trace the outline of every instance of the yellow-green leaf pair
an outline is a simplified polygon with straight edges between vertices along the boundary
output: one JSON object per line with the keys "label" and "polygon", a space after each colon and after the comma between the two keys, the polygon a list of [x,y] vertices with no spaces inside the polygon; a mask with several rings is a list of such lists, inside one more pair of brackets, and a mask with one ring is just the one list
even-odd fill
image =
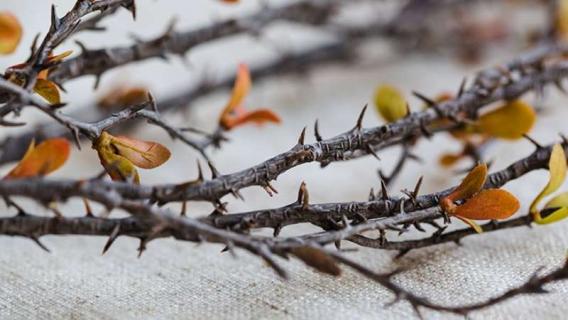
{"label": "yellow-green leaf pair", "polygon": [[[481,190],[486,180],[487,174],[487,166],[484,164],[480,164],[473,169],[464,179],[460,185],[451,193],[440,200],[440,207],[448,214],[458,218],[474,228],[476,232],[481,233],[483,229],[472,220],[490,220],[505,219],[509,217],[519,209],[520,205],[516,197],[507,191],[499,189],[491,189]],[[456,205],[455,201],[466,201],[460,205]]]}
{"label": "yellow-green leaf pair", "polygon": [[[528,133],[535,123],[536,115],[532,107],[520,100],[513,100],[505,103],[494,110],[484,114],[472,124],[468,125],[464,128],[458,130],[466,135],[475,133],[482,134],[497,138],[513,140],[522,138],[524,134]],[[374,102],[377,110],[383,119],[388,122],[394,122],[408,115],[409,111],[408,104],[403,94],[395,87],[384,83],[375,89]],[[448,100],[451,96],[447,94],[439,96],[435,101],[440,102]]]}
{"label": "yellow-green leaf pair", "polygon": [[140,178],[135,166],[146,169],[154,168],[162,164],[168,160],[170,156],[170,151],[159,143],[139,140],[134,139],[122,136],[114,136],[104,131],[97,140],[93,143],[93,147],[98,153],[101,163],[109,175],[114,180],[132,182],[136,184],[140,184]]}
{"label": "yellow-green leaf pair", "polygon": [[553,198],[547,203],[544,206],[542,210],[537,209],[539,202],[545,197],[555,192],[562,184],[566,178],[567,168],[566,156],[563,148],[559,143],[553,146],[549,162],[549,182],[537,196],[533,201],[530,207],[530,212],[535,223],[540,224],[546,224],[553,223],[568,217],[568,192],[561,193]]}

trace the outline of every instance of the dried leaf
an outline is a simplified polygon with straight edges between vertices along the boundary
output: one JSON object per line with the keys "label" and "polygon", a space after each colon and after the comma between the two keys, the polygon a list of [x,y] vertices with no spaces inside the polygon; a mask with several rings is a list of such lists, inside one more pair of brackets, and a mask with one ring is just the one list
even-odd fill
{"label": "dried leaf", "polygon": [[103,132],[93,144],[93,148],[97,151],[102,165],[113,180],[127,181],[131,181],[138,184],[140,180],[135,165],[139,167],[147,169],[154,168],[162,164],[170,158],[170,151],[159,143],[139,140],[121,136],[117,137],[113,136],[107,132]]}
{"label": "dried leaf", "polygon": [[536,120],[536,113],[532,107],[520,100],[516,100],[507,103],[499,108],[493,111],[483,115],[477,120],[475,127],[482,133],[498,138],[513,140],[522,138],[524,134],[528,133],[533,126]]}
{"label": "dried leaf", "polygon": [[57,104],[61,103],[59,90],[55,83],[51,81],[37,78],[34,88],[34,92],[35,92],[42,97],[51,104]]}
{"label": "dried leaf", "polygon": [[567,171],[567,167],[566,156],[563,147],[559,144],[555,144],[552,149],[549,161],[549,181],[543,189],[537,196],[533,201],[530,207],[530,211],[535,221],[539,221],[541,218],[537,208],[539,202],[545,197],[556,191],[560,187],[564,181],[566,177]]}
{"label": "dried leaf", "polygon": [[0,12],[0,54],[8,54],[13,53],[16,49],[21,39],[22,35],[22,28],[18,20],[15,16],[10,13],[6,12]]}
{"label": "dried leaf", "polygon": [[312,247],[305,247],[298,247],[291,250],[291,254],[292,254],[301,260],[307,265],[310,266],[319,271],[333,276],[338,276],[341,274],[341,270],[333,258],[323,251]]}
{"label": "dried leaf", "polygon": [[93,148],[97,151],[101,164],[105,169],[105,170],[113,180],[132,182],[139,185],[140,180],[138,172],[130,160],[127,159],[118,154],[117,151],[112,144],[112,140],[113,136],[105,132],[104,131],[93,144]]}
{"label": "dried leaf", "polygon": [[467,199],[471,197],[479,191],[483,186],[485,182],[487,174],[487,165],[483,163],[478,165],[468,173],[459,186],[446,197],[452,201],[457,201]]}
{"label": "dried leaf", "polygon": [[226,122],[226,126],[230,129],[250,122],[259,125],[270,122],[275,123],[280,123],[281,121],[280,117],[276,114],[270,110],[266,109],[260,109],[253,111],[244,113],[236,117],[230,119]]}
{"label": "dried leaf", "polygon": [[252,85],[249,70],[246,64],[240,64],[238,70],[237,75],[230,100],[222,112],[219,122],[220,126],[225,130],[230,130],[238,126],[248,123],[262,124],[270,122],[275,123],[280,123],[280,117],[269,109],[263,109],[252,111],[248,111],[241,105],[244,99],[250,90]]}
{"label": "dried leaf", "polygon": [[252,84],[249,68],[246,64],[239,64],[237,74],[230,99],[223,111],[221,115],[221,120],[230,115],[236,108],[240,107],[244,99],[248,94],[251,88]]}
{"label": "dried leaf", "polygon": [[161,165],[169,159],[171,155],[170,151],[165,147],[159,143],[134,139],[123,136],[111,137],[111,145],[116,148],[117,154],[131,161],[135,166],[146,169],[151,169]]}
{"label": "dried leaf", "polygon": [[453,215],[462,218],[477,220],[495,220],[508,218],[518,210],[520,206],[519,202],[516,197],[507,191],[499,189],[487,189],[480,192],[455,209]]}
{"label": "dried leaf", "polygon": [[105,170],[113,180],[119,181],[123,181],[132,182],[139,185],[140,181],[139,175],[133,164],[127,159],[121,156],[116,154],[110,145],[102,145],[96,149],[99,156],[100,161]]}
{"label": "dried leaf", "polygon": [[394,87],[390,85],[385,84],[378,87],[375,92],[374,100],[376,108],[382,118],[388,122],[393,122],[398,120],[406,116],[408,112],[407,103],[403,95]]}
{"label": "dried leaf", "polygon": [[148,99],[148,90],[143,87],[120,87],[110,92],[101,99],[99,100],[97,104],[99,108],[110,110],[122,109],[126,106],[130,106],[140,104],[146,102]]}
{"label": "dried leaf", "polygon": [[13,179],[26,178],[38,176],[44,176],[58,169],[65,163],[69,156],[70,150],[70,145],[69,141],[63,138],[52,138],[44,141],[35,147],[33,140],[27,151],[16,167],[11,170],[6,176],[5,179]]}
{"label": "dried leaf", "polygon": [[464,157],[463,153],[453,154],[447,153],[442,155],[439,159],[439,164],[445,167],[449,167],[454,165],[455,164],[460,160],[464,158]]}

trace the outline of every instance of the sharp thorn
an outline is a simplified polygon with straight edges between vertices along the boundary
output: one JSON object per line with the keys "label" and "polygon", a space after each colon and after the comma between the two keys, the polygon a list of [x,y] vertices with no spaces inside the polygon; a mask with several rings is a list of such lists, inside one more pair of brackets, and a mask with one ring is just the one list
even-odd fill
{"label": "sharp thorn", "polygon": [[354,129],[357,130],[363,129],[362,128],[362,124],[366,110],[367,110],[368,104],[365,104],[365,105],[359,115],[357,120],[356,125]]}
{"label": "sharp thorn", "polygon": [[43,250],[49,253],[50,253],[50,250],[40,241],[38,237],[34,236],[29,237]]}
{"label": "sharp thorn", "polygon": [[418,92],[414,91],[412,91],[412,94],[419,99],[425,103],[428,107],[432,107],[432,106],[436,105],[436,102],[433,100],[425,96]]}
{"label": "sharp thorn", "polygon": [[298,145],[299,145],[303,146],[304,144],[305,137],[306,131],[306,127],[304,127],[298,139]]}
{"label": "sharp thorn", "polygon": [[318,142],[322,141],[323,139],[319,131],[319,120],[316,120],[314,126],[314,132],[317,143]]}
{"label": "sharp thorn", "polygon": [[465,77],[461,80],[460,87],[459,87],[457,96],[458,98],[462,96],[465,90],[465,87],[467,82],[467,78]]}
{"label": "sharp thorn", "polygon": [[103,246],[102,255],[103,255],[108,251],[114,242],[118,237],[120,233],[120,224],[118,224],[113,230],[110,235],[104,247]]}

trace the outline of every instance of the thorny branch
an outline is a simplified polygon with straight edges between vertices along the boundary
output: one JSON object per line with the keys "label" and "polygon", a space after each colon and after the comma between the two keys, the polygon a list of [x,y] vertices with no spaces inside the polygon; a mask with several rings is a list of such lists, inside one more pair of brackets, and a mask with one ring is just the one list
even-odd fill
{"label": "thorny branch", "polygon": [[[387,181],[382,181],[380,194],[372,192],[368,201],[356,202],[310,204],[307,186],[302,183],[297,201],[285,207],[224,215],[226,208],[219,200],[228,193],[241,197],[239,190],[251,186],[262,186],[269,194],[276,191],[271,182],[284,172],[305,163],[319,162],[322,166],[371,154],[378,158],[376,152],[394,145],[403,145],[404,151],[388,180],[399,173],[405,160],[410,157],[408,146],[410,142],[476,119],[479,111],[494,102],[514,99],[531,90],[542,91],[546,84],[553,83],[561,88],[561,82],[568,73],[568,64],[562,59],[568,48],[561,44],[545,44],[507,64],[480,72],[467,90],[462,86],[454,99],[436,104],[425,98],[430,107],[424,111],[412,113],[399,121],[375,128],[362,128],[363,110],[353,129],[329,139],[323,139],[316,128],[316,143],[305,144],[305,128],[293,148],[258,165],[232,174],[220,175],[207,159],[205,148],[215,144],[210,135],[200,142],[186,136],[184,129],[171,127],[160,116],[159,110],[174,108],[216,87],[226,87],[232,79],[224,79],[215,84],[198,86],[179,96],[158,103],[150,96],[148,102],[125,109],[92,122],[80,121],[37,98],[30,92],[40,71],[46,67],[52,68],[51,77],[60,83],[87,74],[101,75],[109,69],[135,61],[172,54],[183,55],[195,45],[239,33],[258,33],[265,25],[279,19],[317,25],[328,24],[341,1],[303,1],[279,8],[266,10],[239,20],[231,20],[189,32],[174,32],[171,27],[165,35],[149,41],[140,41],[130,47],[94,50],[83,49],[82,55],[56,66],[46,66],[50,53],[61,43],[79,30],[99,30],[99,22],[122,6],[135,13],[134,0],[78,0],[73,8],[60,19],[53,10],[50,30],[26,63],[26,67],[18,71],[26,80],[24,88],[0,79],[0,92],[9,94],[10,98],[0,111],[2,117],[13,112],[17,115],[22,106],[33,106],[70,131],[79,144],[80,135],[94,141],[102,131],[134,119],[143,119],[164,129],[172,138],[179,139],[200,152],[210,165],[212,179],[204,180],[201,170],[196,180],[177,185],[169,184],[149,186],[120,182],[106,182],[99,178],[81,181],[36,179],[0,180],[0,195],[19,212],[16,216],[0,218],[0,234],[29,238],[45,249],[39,238],[45,235],[97,235],[110,237],[103,251],[107,251],[119,235],[140,239],[140,255],[151,240],[167,237],[185,241],[219,243],[231,251],[238,247],[262,259],[283,278],[288,276],[279,258],[295,257],[318,270],[336,275],[337,264],[348,266],[394,294],[396,301],[405,300],[420,314],[420,308],[462,314],[488,307],[519,295],[546,292],[543,285],[568,278],[568,263],[544,276],[536,274],[523,284],[487,301],[460,306],[445,306],[416,295],[395,283],[393,279],[401,270],[382,275],[347,257],[344,253],[326,248],[329,243],[339,246],[345,239],[361,246],[399,251],[402,255],[410,250],[452,241],[457,242],[475,232],[469,229],[446,232],[437,220],[445,217],[439,206],[440,199],[450,193],[454,188],[419,196],[422,179],[405,196],[388,196]],[[28,213],[13,201],[13,196],[32,199],[52,209],[50,204],[76,197],[95,201],[106,207],[107,213],[116,208],[129,213],[127,218],[95,217],[89,209],[86,216],[72,218],[63,216],[45,217]],[[483,188],[497,188],[531,171],[547,167],[552,147],[538,145],[532,154],[489,176]],[[349,56],[349,47],[333,45],[338,50],[327,56],[319,48],[298,57],[287,57],[257,69],[259,75],[288,71],[294,66]],[[195,219],[177,215],[161,206],[171,201],[205,200],[215,204],[215,211],[209,216]],[[412,226],[421,231],[424,223],[438,228],[434,235],[418,240],[386,241],[387,232],[405,232]],[[277,237],[283,227],[299,223],[310,223],[325,230],[292,237]],[[486,232],[530,225],[533,219],[528,215],[501,222],[490,222],[482,227]],[[343,33],[342,40],[366,37],[364,31],[351,30]],[[430,129],[433,122],[449,118],[455,124],[447,128]],[[251,235],[250,231],[263,228],[274,228],[274,237]],[[373,239],[362,234],[368,231],[379,231],[379,239]],[[100,14],[83,22],[82,17],[99,10]],[[563,137],[562,147],[568,150],[568,142]]]}

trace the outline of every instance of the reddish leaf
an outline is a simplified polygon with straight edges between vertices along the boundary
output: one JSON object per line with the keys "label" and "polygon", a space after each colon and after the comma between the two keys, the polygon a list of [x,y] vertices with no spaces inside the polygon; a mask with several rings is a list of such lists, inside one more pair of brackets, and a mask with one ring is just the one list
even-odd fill
{"label": "reddish leaf", "polygon": [[26,153],[17,166],[8,173],[5,179],[13,179],[26,178],[38,176],[44,176],[58,169],[65,163],[69,156],[70,150],[70,144],[65,138],[52,138],[44,141],[37,146],[32,142]]}
{"label": "reddish leaf", "polygon": [[519,202],[514,195],[504,190],[498,189],[488,189],[480,192],[471,198],[467,200],[464,204],[459,206],[454,210],[453,215],[462,218],[477,220],[494,220],[507,218],[514,214],[519,209],[520,205]]}
{"label": "reddish leaf", "polygon": [[263,124],[269,122],[276,123],[280,123],[280,118],[273,112],[267,109],[263,109],[252,111],[248,111],[241,105],[244,99],[250,90],[251,86],[252,85],[248,68],[245,64],[240,64],[238,70],[230,101],[228,102],[221,115],[219,122],[220,126],[225,130],[230,130],[238,126],[249,123]]}

